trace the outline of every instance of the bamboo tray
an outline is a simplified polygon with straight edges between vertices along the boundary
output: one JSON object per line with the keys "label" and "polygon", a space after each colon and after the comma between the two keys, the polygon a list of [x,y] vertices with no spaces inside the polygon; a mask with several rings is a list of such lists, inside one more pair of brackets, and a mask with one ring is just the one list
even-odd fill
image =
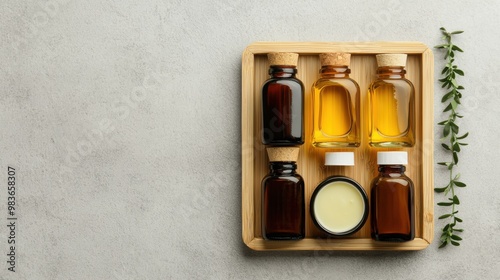
{"label": "bamboo tray", "polygon": [[[433,237],[433,75],[433,55],[431,50],[423,44],[416,42],[372,42],[360,43],[261,42],[252,44],[245,49],[242,58],[242,240],[250,248],[256,250],[418,250],[426,248],[432,241]],[[408,242],[398,243],[373,241],[370,237],[370,216],[361,230],[347,238],[330,238],[322,234],[311,221],[309,210],[309,201],[316,186],[327,177],[331,175],[345,175],[359,182],[369,194],[370,182],[378,174],[376,160],[376,152],[389,149],[369,147],[368,142],[367,113],[367,90],[370,82],[374,80],[377,66],[375,56],[379,53],[408,53],[406,78],[415,85],[416,144],[412,148],[398,149],[408,151],[409,161],[406,173],[413,181],[415,186],[415,240]],[[261,181],[268,172],[268,161],[265,148],[260,139],[261,123],[261,86],[268,77],[269,66],[266,55],[270,52],[295,52],[300,54],[297,67],[298,71],[297,76],[305,85],[305,144],[301,145],[297,171],[304,179],[306,191],[306,238],[299,241],[268,241],[263,239],[261,233]],[[351,52],[351,78],[357,81],[361,89],[361,108],[360,117],[361,147],[350,149],[332,149],[316,148],[311,145],[312,123],[312,100],[310,87],[319,76],[320,64],[318,54],[324,52]],[[324,167],[324,153],[328,151],[355,151],[355,167]]]}

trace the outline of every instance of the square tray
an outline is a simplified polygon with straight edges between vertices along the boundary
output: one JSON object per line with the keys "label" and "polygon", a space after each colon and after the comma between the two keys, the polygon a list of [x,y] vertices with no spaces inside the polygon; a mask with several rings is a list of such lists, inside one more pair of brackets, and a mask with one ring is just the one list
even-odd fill
{"label": "square tray", "polygon": [[[256,250],[418,250],[426,248],[432,241],[434,221],[433,212],[433,142],[433,55],[431,50],[420,42],[369,42],[343,43],[311,42],[258,42],[248,46],[243,53],[242,60],[242,240],[250,248]],[[330,238],[317,229],[310,218],[309,201],[316,186],[327,177],[333,175],[344,175],[352,178],[361,184],[369,194],[371,180],[377,176],[376,152],[389,149],[383,148],[373,148],[368,145],[367,112],[367,90],[370,83],[375,79],[376,63],[375,54],[381,53],[408,53],[406,78],[414,84],[415,89],[416,145],[411,148],[390,150],[403,150],[408,152],[409,162],[406,173],[415,184],[415,237],[413,241],[399,243],[374,241],[370,237],[370,216],[360,231],[346,238]],[[268,52],[292,52],[299,53],[297,78],[303,82],[305,87],[305,142],[300,149],[297,172],[303,176],[305,184],[306,210],[306,238],[299,241],[268,241],[263,239],[261,233],[261,180],[268,174],[268,161],[265,148],[260,139],[261,123],[261,86],[268,77],[269,64],[267,58]],[[345,149],[334,149],[316,148],[311,145],[312,125],[312,110],[311,85],[319,76],[320,64],[318,54],[325,52],[351,52],[351,76],[360,86],[361,107],[360,118],[361,145],[357,148]],[[352,167],[324,167],[324,153],[328,151],[354,151],[356,165]]]}

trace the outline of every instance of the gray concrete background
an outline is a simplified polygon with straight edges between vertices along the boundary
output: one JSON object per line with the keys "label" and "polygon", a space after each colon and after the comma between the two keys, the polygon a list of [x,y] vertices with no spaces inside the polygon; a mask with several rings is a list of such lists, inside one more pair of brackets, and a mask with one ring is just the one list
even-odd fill
{"label": "gray concrete background", "polygon": [[[500,97],[498,90],[500,83],[500,4],[496,1],[320,1],[316,3],[301,1],[119,1],[32,0],[28,1],[2,1],[0,5],[0,81],[1,89],[0,166],[0,221],[7,223],[6,197],[7,165],[17,168],[17,273],[7,272],[7,226],[0,227],[0,279],[341,279],[499,279],[500,267],[500,211],[498,179]],[[468,188],[459,190],[461,216],[466,230],[461,248],[437,249],[441,223],[436,223],[435,240],[425,251],[413,252],[252,252],[241,242],[240,115],[241,52],[253,41],[420,41],[431,47],[440,43],[440,26],[467,31],[456,38],[456,43],[466,51],[456,59],[467,76],[459,81],[465,86],[462,128],[470,132],[469,145],[461,154],[460,170]],[[442,119],[441,91],[436,82],[435,121]],[[447,172],[436,167],[435,182],[439,186],[446,181]],[[436,161],[445,158],[436,136]],[[442,53],[435,52],[436,73],[442,66]],[[436,207],[436,216],[445,213]]]}

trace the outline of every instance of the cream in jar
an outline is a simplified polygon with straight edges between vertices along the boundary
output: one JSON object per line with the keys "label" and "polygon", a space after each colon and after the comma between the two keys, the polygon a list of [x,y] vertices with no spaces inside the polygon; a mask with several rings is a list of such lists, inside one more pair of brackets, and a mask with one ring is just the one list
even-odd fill
{"label": "cream in jar", "polygon": [[[366,193],[359,183],[352,179],[345,176],[331,176],[318,185],[312,196],[310,206],[310,210],[312,218],[317,227],[326,233],[333,236],[344,236],[354,233],[363,227],[368,215],[368,199]],[[348,166],[354,165],[354,154],[350,152],[325,153],[325,165]]]}

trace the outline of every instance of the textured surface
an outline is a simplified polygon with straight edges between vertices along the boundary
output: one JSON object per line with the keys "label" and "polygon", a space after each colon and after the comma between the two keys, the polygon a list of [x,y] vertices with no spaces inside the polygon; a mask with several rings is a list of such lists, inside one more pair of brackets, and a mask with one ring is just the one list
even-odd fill
{"label": "textured surface", "polygon": [[[494,236],[500,229],[499,189],[495,182],[500,152],[498,141],[500,56],[499,2],[436,1],[406,2],[395,0],[354,3],[269,1],[116,1],[31,0],[0,2],[1,119],[0,142],[0,182],[7,182],[6,166],[16,166],[18,184],[17,273],[7,272],[7,226],[0,227],[0,279],[177,279],[188,278],[299,279],[314,278],[429,279],[496,279],[500,271],[500,240]],[[468,188],[460,190],[460,210],[466,230],[461,248],[437,249],[437,239],[426,250],[417,252],[251,252],[241,242],[240,134],[241,52],[253,41],[420,41],[430,46],[441,43],[438,27],[466,30],[455,42],[467,51],[458,58],[460,66],[466,71],[462,128],[470,131],[469,146],[462,153],[460,170]],[[0,219],[6,224],[6,188],[4,183],[0,195]],[[446,181],[446,172],[436,168],[435,179],[437,186]],[[441,119],[440,90],[436,88],[436,120]],[[437,74],[442,65],[440,52],[435,52]],[[436,161],[445,157],[440,149],[436,149]],[[439,236],[439,221],[434,235]],[[436,207],[436,216],[444,212]],[[436,129],[436,142],[440,135]]]}

